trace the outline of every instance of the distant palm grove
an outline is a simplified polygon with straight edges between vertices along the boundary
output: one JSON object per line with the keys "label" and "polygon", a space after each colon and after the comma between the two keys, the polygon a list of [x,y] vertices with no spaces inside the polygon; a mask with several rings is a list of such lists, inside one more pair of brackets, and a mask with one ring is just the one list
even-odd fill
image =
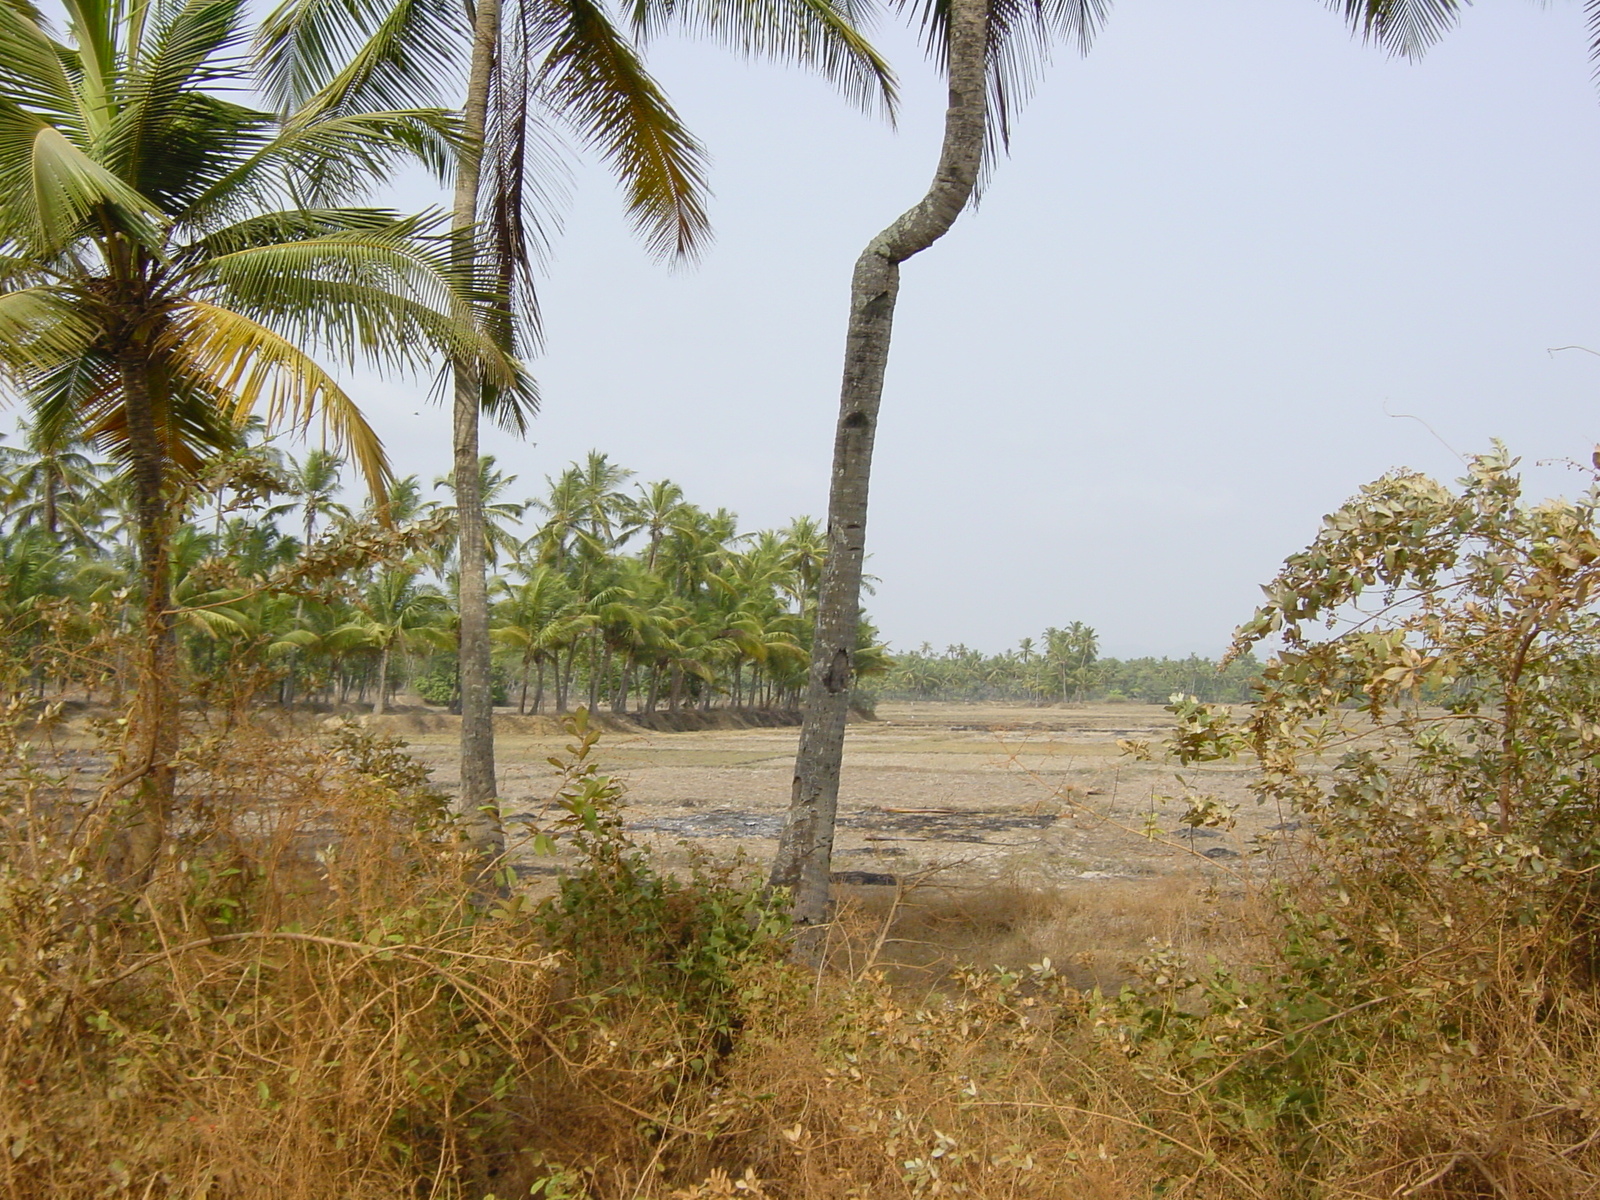
{"label": "distant palm grove", "polygon": [[[721,707],[793,710],[804,684],[810,620],[825,538],[813,520],[801,517],[782,530],[741,534],[734,513],[697,507],[670,481],[634,484],[631,472],[595,452],[550,480],[539,497],[518,496],[518,478],[485,457],[481,473],[488,523],[497,701],[525,714],[574,710],[647,713]],[[172,560],[184,669],[199,678],[225,661],[242,688],[251,664],[279,703],[364,705],[381,714],[405,688],[429,703],[450,706],[457,700],[453,479],[401,478],[389,488],[387,528],[371,504],[355,512],[340,502],[341,458],[314,448],[298,460],[258,441],[230,455],[191,493],[188,521],[174,534]],[[33,646],[27,684],[42,697],[68,688],[107,698],[116,684],[116,663],[94,651],[133,620],[135,553],[129,489],[81,443],[54,445],[26,426],[20,444],[0,443],[0,634],[14,651]],[[866,630],[862,661],[878,674],[888,663]],[[79,631],[69,650],[53,635],[66,620]]]}
{"label": "distant palm grove", "polygon": [[[815,520],[803,516],[781,529],[740,534],[735,513],[698,507],[670,480],[634,483],[633,474],[596,451],[547,482],[542,496],[517,498],[518,477],[483,459],[482,484],[489,521],[497,703],[532,714],[588,709],[641,714],[719,707],[793,711],[800,702],[825,539]],[[174,588],[182,616],[184,665],[201,674],[243,655],[268,677],[277,702],[367,706],[382,714],[405,689],[431,705],[452,706],[457,702],[452,479],[400,478],[387,495],[391,527],[385,532],[372,505],[353,511],[340,501],[342,459],[316,448],[297,459],[258,443],[231,455],[194,494],[191,520],[174,535]],[[81,443],[53,446],[25,425],[21,444],[0,443],[0,632],[14,649],[33,646],[27,685],[40,696],[71,689],[110,697],[118,664],[94,656],[96,642],[134,619],[131,585],[135,564],[129,489]],[[1260,666],[1249,656],[1220,669],[1212,659],[1099,658],[1095,630],[1076,622],[993,656],[959,645],[890,656],[863,627],[861,698],[1065,702],[1092,700],[1164,701],[1175,691],[1214,701],[1248,701]],[[308,577],[325,557],[351,545],[375,557],[314,586]],[[69,656],[48,632],[69,617],[81,635]]]}
{"label": "distant palm grove", "polygon": [[1164,703],[1175,693],[1189,694],[1209,703],[1243,703],[1255,698],[1254,682],[1260,678],[1261,664],[1249,653],[1225,663],[1194,655],[1181,659],[1147,657],[1127,659],[1099,658],[1096,631],[1077,621],[1064,628],[1048,628],[1039,639],[1023,638],[1017,648],[989,656],[963,645],[950,646],[938,654],[925,642],[917,651],[896,655],[877,690],[881,698],[903,700],[1011,701],[1033,703],[1067,703],[1089,701]]}

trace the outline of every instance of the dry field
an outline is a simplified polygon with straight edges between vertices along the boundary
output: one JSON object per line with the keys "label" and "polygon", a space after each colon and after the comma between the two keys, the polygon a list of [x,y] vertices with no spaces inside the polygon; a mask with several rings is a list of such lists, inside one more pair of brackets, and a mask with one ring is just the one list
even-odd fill
{"label": "dry field", "polygon": [[[1220,878],[1260,869],[1256,847],[1273,840],[1286,815],[1257,806],[1247,789],[1249,766],[1220,764],[1181,772],[1188,784],[1238,807],[1235,829],[1187,831],[1179,824],[1184,787],[1170,765],[1133,762],[1118,749],[1118,739],[1158,737],[1171,719],[1160,707],[1125,704],[1054,708],[928,703],[882,704],[876,721],[853,723],[848,732],[836,850],[837,868],[910,878],[936,870],[952,882],[1040,885],[1211,872]],[[603,767],[628,783],[629,829],[668,856],[691,844],[720,855],[742,851],[758,861],[770,858],[788,799],[797,729],[745,729],[690,732],[609,732],[597,748]],[[563,738],[510,733],[498,741],[501,793],[514,817],[537,817],[552,778],[546,757],[559,751]],[[435,782],[453,789],[457,770],[451,733],[406,734],[414,753],[433,768]]]}
{"label": "dry field", "polygon": [[[1054,708],[926,703],[881,704],[876,721],[853,723],[848,732],[835,865],[843,907],[871,925],[892,909],[898,962],[983,961],[1015,965],[1047,954],[1089,982],[1110,983],[1121,975],[1121,964],[1152,938],[1213,953],[1231,939],[1228,928],[1287,845],[1291,816],[1258,806],[1248,789],[1250,766],[1217,765],[1181,772],[1188,784],[1238,807],[1234,829],[1186,831],[1180,824],[1184,785],[1169,764],[1136,762],[1119,752],[1118,739],[1160,737],[1172,718],[1160,707],[1123,704]],[[742,854],[758,868],[770,861],[789,795],[797,729],[747,729],[692,732],[607,732],[596,751],[605,769],[628,783],[629,830],[671,865],[696,852],[727,859]],[[540,819],[552,776],[546,757],[561,750],[562,737],[517,731],[535,723],[505,721],[497,757],[514,842],[521,817]],[[454,728],[403,733],[441,786],[455,787]],[[532,888],[541,892],[565,864],[521,849],[515,860]]]}

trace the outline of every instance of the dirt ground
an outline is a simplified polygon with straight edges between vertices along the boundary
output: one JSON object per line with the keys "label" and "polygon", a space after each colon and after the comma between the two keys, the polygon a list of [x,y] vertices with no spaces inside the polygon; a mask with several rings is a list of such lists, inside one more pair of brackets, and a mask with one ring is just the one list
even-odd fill
{"label": "dirt ground", "polygon": [[[1188,785],[1237,807],[1237,824],[1230,830],[1183,829],[1184,787],[1169,764],[1135,762],[1119,751],[1118,738],[1159,738],[1171,719],[1160,707],[1125,704],[1051,708],[921,702],[880,705],[877,721],[853,723],[848,730],[835,861],[836,878],[845,885],[872,886],[934,878],[945,885],[1049,887],[1089,880],[1134,880],[1177,875],[1238,882],[1271,868],[1271,849],[1294,824],[1289,815],[1258,806],[1248,790],[1249,765],[1213,765],[1181,772]],[[788,800],[797,728],[673,732],[609,732],[596,749],[604,768],[627,783],[628,828],[672,864],[684,861],[689,846],[721,856],[743,853],[759,865],[770,861]],[[560,749],[562,737],[508,731],[498,739],[498,765],[512,833],[539,819],[554,780],[546,758]],[[452,790],[458,779],[453,732],[407,733],[413,753],[433,768],[435,782]],[[524,846],[515,859],[530,881],[559,872],[560,861],[536,858]]]}

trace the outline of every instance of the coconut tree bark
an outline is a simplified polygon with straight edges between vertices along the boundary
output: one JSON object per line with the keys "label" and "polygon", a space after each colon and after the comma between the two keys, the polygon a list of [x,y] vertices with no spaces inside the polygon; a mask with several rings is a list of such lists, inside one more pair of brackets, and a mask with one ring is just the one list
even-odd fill
{"label": "coconut tree bark", "polygon": [[902,262],[925,249],[946,233],[972,197],[982,160],[986,126],[986,50],[989,20],[988,0],[950,0],[948,37],[949,89],[943,143],[934,179],[925,197],[870,242],[857,261],[854,272],[830,490],[826,558],[820,583],[806,702],[788,815],[770,876],[771,885],[791,889],[802,954],[817,953],[815,938],[806,934],[827,920],[832,847],[859,618],[871,460]]}
{"label": "coconut tree bark", "polygon": [[176,628],[171,610],[171,580],[167,533],[168,518],[163,451],[159,440],[144,352],[136,343],[123,351],[119,365],[127,419],[127,439],[135,496],[136,539],[144,610],[137,673],[137,689],[110,799],[121,789],[132,788],[132,799],[121,803],[107,864],[113,881],[134,889],[149,881],[167,839],[175,786],[174,759],[180,746]]}
{"label": "coconut tree bark", "polygon": [[[457,362],[454,371],[453,410],[454,490],[458,527],[461,799],[471,843],[486,860],[499,859],[505,848],[497,798],[484,520],[479,440],[482,386],[473,365]],[[488,101],[500,36],[501,0],[477,0],[473,12],[473,47],[462,119],[464,140],[458,159],[452,219],[459,265],[470,268],[477,263],[477,218]]]}
{"label": "coconut tree bark", "polygon": [[387,679],[389,668],[391,649],[391,643],[386,640],[380,651],[377,669],[377,683],[372,711],[372,715],[385,715],[387,711]]}

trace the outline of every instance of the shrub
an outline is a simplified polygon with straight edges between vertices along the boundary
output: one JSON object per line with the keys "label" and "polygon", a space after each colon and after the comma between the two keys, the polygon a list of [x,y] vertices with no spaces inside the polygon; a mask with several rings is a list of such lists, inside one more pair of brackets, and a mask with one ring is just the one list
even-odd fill
{"label": "shrub", "polygon": [[1591,1195],[1600,1177],[1600,1126],[1588,1094],[1600,1071],[1594,985],[1595,873],[1600,864],[1600,618],[1591,601],[1600,582],[1599,490],[1579,500],[1524,504],[1513,461],[1500,449],[1476,459],[1456,491],[1411,472],[1397,472],[1361,490],[1267,588],[1268,601],[1238,634],[1236,653],[1274,633],[1283,645],[1264,671],[1254,712],[1240,723],[1226,709],[1175,696],[1172,754],[1184,764],[1253,753],[1260,764],[1259,796],[1299,813],[1315,835],[1302,847],[1301,871],[1278,890],[1274,959],[1246,973],[1195,967],[1159,950],[1140,964],[1140,981],[1098,1012],[1108,1036],[1172,1093],[1244,1138],[1261,1157],[1281,1157],[1321,1195]]}

